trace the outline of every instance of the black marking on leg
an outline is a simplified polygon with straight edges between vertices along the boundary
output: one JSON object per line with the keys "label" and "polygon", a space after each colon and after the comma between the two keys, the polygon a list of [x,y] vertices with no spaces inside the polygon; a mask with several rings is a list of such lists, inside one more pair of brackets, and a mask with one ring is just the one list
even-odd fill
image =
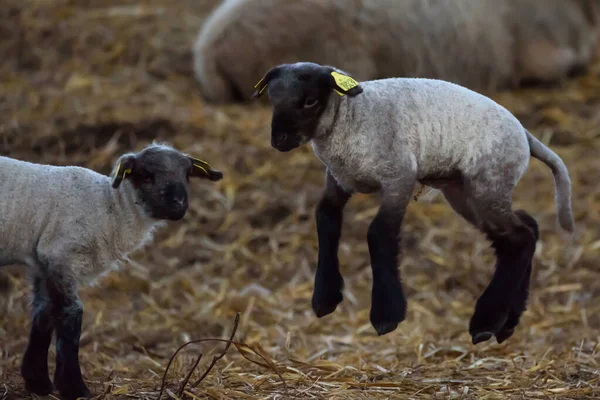
{"label": "black marking on leg", "polygon": [[48,352],[52,337],[53,331],[52,311],[50,302],[45,293],[45,285],[43,280],[39,278],[34,278],[34,293],[32,321],[28,345],[24,355],[21,367],[21,374],[25,381],[25,387],[30,392],[42,396],[46,396],[53,392],[53,385],[49,377],[48,366]]}
{"label": "black marking on leg", "polygon": [[368,240],[373,276],[372,299],[370,318],[372,324],[379,336],[389,333],[395,330],[400,322],[406,318],[406,301],[401,284],[398,269],[398,260],[400,245],[399,235],[404,209],[390,210],[382,207],[377,215],[370,225],[368,232]]}
{"label": "black marking on leg", "polygon": [[56,282],[48,281],[48,290],[53,306],[56,334],[56,368],[54,378],[54,383],[62,398],[66,400],[74,400],[81,397],[86,398],[90,397],[90,392],[83,380],[79,363],[79,343],[81,332],[83,309],[83,305],[76,295],[68,294],[64,294],[64,289],[54,283]]}
{"label": "black marking on leg", "polygon": [[[535,245],[527,263],[527,266],[524,277],[509,310],[509,313],[507,321],[501,330],[496,335],[496,339],[499,344],[503,342],[513,335],[516,327],[517,327],[520,321],[520,317],[527,308],[527,303],[529,295],[529,289],[532,270],[533,257],[535,249]],[[521,220],[532,231],[536,244],[539,239],[539,228],[537,223],[534,218],[521,209],[514,212]]]}
{"label": "black marking on leg", "polygon": [[343,299],[342,293],[344,285],[343,278],[339,270],[338,250],[343,220],[343,208],[351,196],[337,185],[329,173],[326,179],[326,187],[325,192],[316,209],[316,218],[319,250],[318,255],[318,263],[315,278],[315,283],[312,301],[312,307],[317,317],[321,318],[335,311],[338,305]]}
{"label": "black marking on leg", "polygon": [[[516,314],[520,317],[522,310],[517,311],[516,307],[521,308],[527,296],[523,294],[526,282],[528,286],[526,277],[529,273],[529,266],[535,250],[535,236],[531,229],[519,219],[515,218],[518,222],[510,228],[509,233],[500,234],[492,230],[488,230],[487,233],[496,251],[496,269],[491,282],[477,302],[474,314],[471,319],[469,328],[474,344],[491,338],[488,334],[498,335],[496,339],[505,340],[512,335],[511,325],[517,323]],[[509,319],[512,311],[513,318]]]}

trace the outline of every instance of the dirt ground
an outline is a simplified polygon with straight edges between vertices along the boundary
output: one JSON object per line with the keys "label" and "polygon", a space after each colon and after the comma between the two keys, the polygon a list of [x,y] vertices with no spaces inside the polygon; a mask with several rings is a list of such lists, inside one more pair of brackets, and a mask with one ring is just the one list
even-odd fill
{"label": "dirt ground", "polygon": [[[521,119],[528,129],[559,153],[571,171],[578,234],[575,239],[562,237],[555,221],[554,184],[550,170],[535,159],[515,192],[515,207],[529,210],[540,224],[541,238],[536,252],[529,308],[514,336],[501,345],[491,342],[472,346],[467,326],[475,303],[493,273],[493,253],[483,236],[456,216],[438,195],[425,193],[410,205],[402,236],[404,255],[400,268],[409,303],[408,317],[394,333],[378,338],[369,323],[371,274],[366,239],[367,226],[378,208],[375,196],[355,196],[347,207],[340,258],[346,283],[345,300],[334,314],[317,320],[310,306],[317,249],[314,208],[320,194],[324,170],[308,147],[282,155],[269,147],[270,113],[264,105],[215,107],[204,103],[192,75],[190,48],[206,14],[217,1],[187,0],[153,0],[142,2],[107,0],[4,0],[0,13],[0,154],[35,162],[82,165],[107,174],[120,153],[138,149],[153,140],[162,140],[207,160],[226,175],[217,183],[194,182],[187,218],[160,232],[153,245],[136,253],[132,264],[105,277],[98,286],[80,290],[85,309],[80,355],[83,373],[93,393],[105,399],[156,399],[168,358],[184,341],[209,337],[227,338],[237,312],[242,315],[235,339],[249,345],[267,361],[247,350],[248,361],[233,346],[202,383],[184,395],[192,399],[582,399],[600,396],[600,190],[600,64],[593,66],[587,75],[548,89],[532,89],[492,96]],[[29,287],[20,267],[2,270],[0,300],[0,399],[29,398],[18,372],[29,329]],[[170,369],[164,398],[176,398],[177,388],[200,352],[205,354],[191,382],[197,379],[223,344],[209,343],[186,348]],[[55,352],[51,349],[51,372]]]}

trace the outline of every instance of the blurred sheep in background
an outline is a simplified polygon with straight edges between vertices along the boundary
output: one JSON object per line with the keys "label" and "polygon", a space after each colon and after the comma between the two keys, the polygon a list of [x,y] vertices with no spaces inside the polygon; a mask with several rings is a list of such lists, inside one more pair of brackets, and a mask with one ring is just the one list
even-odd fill
{"label": "blurred sheep in background", "polygon": [[336,66],[347,71],[359,80],[369,80],[389,77],[421,77],[443,79],[477,90],[492,91],[513,88],[530,83],[552,83],[583,71],[594,56],[599,34],[600,2],[596,0],[404,0],[224,0],[203,24],[193,50],[195,73],[204,99],[216,103],[242,102],[249,99],[254,84],[270,66],[299,61],[308,61]]}

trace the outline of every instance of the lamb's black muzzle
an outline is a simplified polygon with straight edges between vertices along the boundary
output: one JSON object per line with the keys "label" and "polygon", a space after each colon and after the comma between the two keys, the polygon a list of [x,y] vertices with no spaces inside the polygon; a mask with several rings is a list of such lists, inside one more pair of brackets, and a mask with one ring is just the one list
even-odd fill
{"label": "lamb's black muzzle", "polygon": [[155,217],[162,219],[175,221],[183,218],[187,212],[188,204],[188,195],[186,189],[183,184],[177,183],[171,183],[165,188],[164,199],[164,203],[163,207],[155,212]]}
{"label": "lamb's black muzzle", "polygon": [[277,134],[273,134],[271,139],[271,143],[272,147],[282,152],[287,152],[292,150],[298,147],[301,143],[301,141],[293,135],[286,133],[279,133]]}
{"label": "lamb's black muzzle", "polygon": [[298,121],[298,116],[289,112],[278,112],[274,113],[271,125],[271,143],[272,147],[282,152],[286,152],[298,147],[302,144],[301,136],[299,132],[301,125]]}

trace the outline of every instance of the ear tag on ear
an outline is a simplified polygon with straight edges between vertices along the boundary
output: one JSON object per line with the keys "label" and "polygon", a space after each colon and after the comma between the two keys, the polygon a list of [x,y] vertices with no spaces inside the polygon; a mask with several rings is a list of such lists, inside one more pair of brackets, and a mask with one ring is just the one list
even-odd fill
{"label": "ear tag on ear", "polygon": [[[123,170],[122,180],[123,179],[127,176],[126,175],[131,173],[132,172],[130,168]],[[120,171],[121,163],[119,162],[116,169],[115,176],[118,176]]]}
{"label": "ear tag on ear", "polygon": [[[123,171],[123,178],[124,180],[126,176],[131,173],[131,168],[127,168],[127,169]],[[117,171],[118,171],[120,167],[121,169],[121,164],[120,162],[118,168],[117,166]]]}
{"label": "ear tag on ear", "polygon": [[125,179],[126,175],[131,173],[132,172],[131,168],[124,169],[121,176],[121,162],[119,161],[116,168],[112,182],[112,187],[114,188],[118,188],[122,181]]}
{"label": "ear tag on ear", "polygon": [[259,95],[266,89],[267,86],[268,85],[263,83],[264,79],[264,76],[262,79],[255,84],[254,89],[256,89]]}
{"label": "ear tag on ear", "polygon": [[193,161],[193,166],[200,169],[207,175],[209,175],[209,174],[206,168],[211,169],[213,168],[207,162],[196,158],[190,157]]}
{"label": "ear tag on ear", "polygon": [[[342,74],[332,70],[331,74],[333,77],[338,88],[345,92],[349,91],[359,85],[359,83],[351,77]],[[345,95],[340,90],[334,89],[340,96]]]}

